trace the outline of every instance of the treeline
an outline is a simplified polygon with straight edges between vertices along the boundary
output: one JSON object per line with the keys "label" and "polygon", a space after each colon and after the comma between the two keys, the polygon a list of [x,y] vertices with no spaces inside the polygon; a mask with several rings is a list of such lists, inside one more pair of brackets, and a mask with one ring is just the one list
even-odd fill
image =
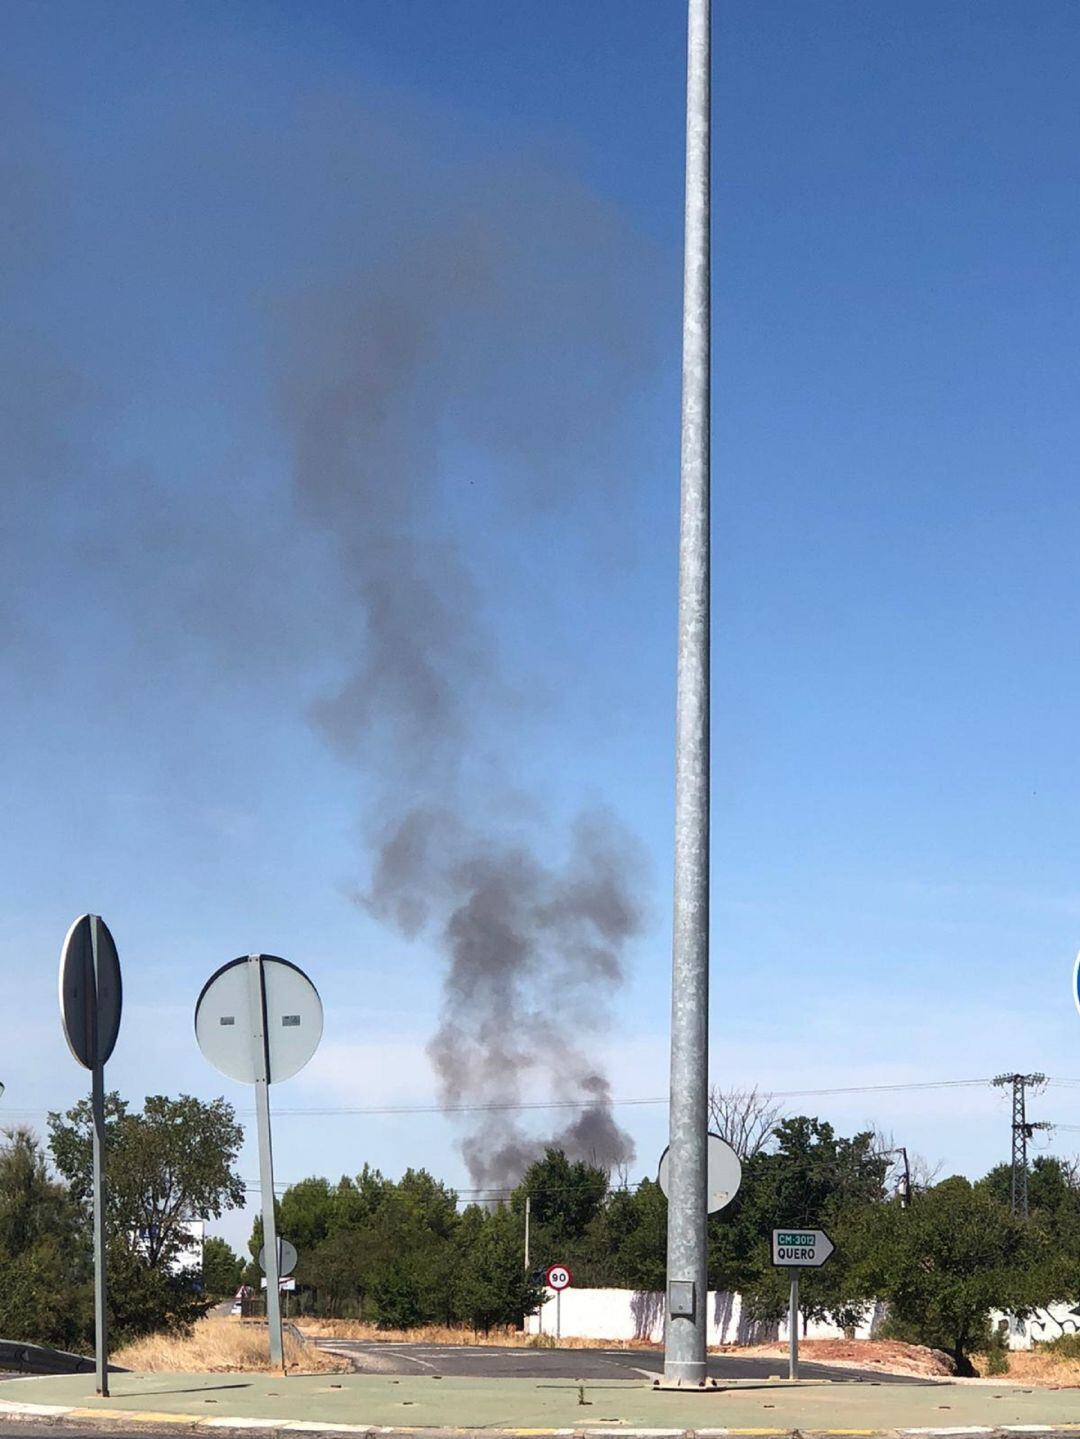
{"label": "treeline", "polygon": [[[185,1265],[189,1218],[215,1219],[244,1203],[244,1186],[234,1167],[244,1134],[225,1100],[204,1103],[190,1097],[148,1096],[140,1113],[112,1093],[106,1099],[107,1188],[104,1214],[108,1259],[110,1335],[114,1347],[152,1332],[184,1329],[206,1312],[216,1295],[204,1287],[201,1263]],[[6,1131],[0,1155],[0,1337],[88,1353],[93,1346],[92,1133],[89,1102],[49,1116],[47,1149],[27,1128]],[[209,1246],[211,1260],[239,1266],[226,1245]]]}
{"label": "treeline", "polygon": [[[1029,1172],[1030,1216],[1011,1213],[1009,1166],[1001,1166],[974,1184],[960,1177],[915,1183],[906,1201],[896,1195],[890,1172],[894,1153],[869,1131],[845,1138],[816,1118],[770,1116],[768,1125],[729,1131],[745,1151],[742,1188],[732,1205],[709,1220],[709,1287],[742,1293],[750,1318],[771,1325],[785,1312],[788,1282],[770,1266],[770,1231],[781,1226],[824,1227],[837,1247],[826,1267],[803,1275],[802,1311],[852,1329],[877,1301],[886,1301],[892,1334],[949,1351],[963,1372],[970,1354],[987,1345],[993,1309],[1026,1315],[1039,1306],[1080,1298],[1080,1177],[1075,1166],[1042,1156]],[[384,1327],[408,1328],[424,1322],[463,1323],[481,1331],[520,1322],[543,1302],[542,1273],[551,1262],[569,1265],[576,1285],[664,1290],[667,1204],[654,1181],[624,1187],[598,1168],[549,1149],[502,1203],[461,1207],[454,1191],[421,1169],[394,1181],[365,1165],[354,1178],[307,1180],[288,1189],[277,1204],[280,1232],[298,1247],[298,1304],[323,1314],[362,1317]],[[215,1299],[234,1292],[242,1275],[257,1288],[261,1275],[218,1238],[206,1242],[202,1266],[184,1267],[188,1219],[213,1220],[245,1203],[245,1187],[235,1167],[243,1132],[227,1102],[151,1096],[137,1112],[113,1093],[107,1100],[109,1303],[114,1342],[190,1325]],[[0,1336],[85,1351],[92,1343],[91,1136],[89,1105],[49,1117],[47,1147],[26,1129],[9,1131],[0,1150]],[[529,1261],[526,1267],[525,1204],[530,1208]],[[262,1243],[258,1222],[250,1242],[253,1257]]]}
{"label": "treeline", "polygon": [[[824,1227],[837,1247],[825,1268],[804,1275],[800,1296],[804,1315],[852,1329],[868,1315],[874,1300],[888,1303],[892,1335],[944,1349],[964,1371],[970,1354],[988,1344],[990,1311],[1001,1308],[1023,1316],[1039,1306],[1080,1295],[1080,1183],[1075,1169],[1053,1158],[1036,1159],[1030,1178],[1030,1218],[1010,1212],[1010,1171],[1004,1165],[974,1184],[960,1177],[914,1185],[909,1196],[898,1197],[889,1178],[893,1159],[871,1131],[844,1138],[816,1118],[779,1119],[761,1148],[744,1159],[743,1184],[733,1204],[709,1220],[709,1283],[713,1289],[741,1292],[751,1318],[772,1325],[786,1312],[787,1278],[771,1268],[771,1230],[785,1225]],[[384,1327],[407,1328],[423,1322],[466,1323],[485,1331],[495,1324],[518,1323],[540,1303],[543,1269],[554,1262],[569,1264],[576,1285],[661,1291],[665,1288],[666,1199],[649,1179],[632,1188],[613,1185],[605,1171],[549,1149],[502,1204],[459,1208],[454,1191],[419,1169],[394,1182],[367,1166],[354,1178],[306,1180],[286,1190],[278,1205],[280,1232],[298,1247],[298,1302],[303,1309],[340,1317],[362,1317]],[[525,1269],[525,1199],[530,1208],[529,1269]],[[249,1247],[254,1255],[262,1243],[258,1222]]]}

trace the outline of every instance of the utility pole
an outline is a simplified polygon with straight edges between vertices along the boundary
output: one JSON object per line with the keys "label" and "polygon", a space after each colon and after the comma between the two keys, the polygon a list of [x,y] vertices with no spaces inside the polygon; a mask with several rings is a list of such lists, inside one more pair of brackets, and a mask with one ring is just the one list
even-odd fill
{"label": "utility pole", "polygon": [[530,1268],[530,1230],[531,1208],[531,1196],[526,1195],[524,1209],[524,1268],[527,1275]]}
{"label": "utility pole", "polygon": [[906,1146],[896,1146],[879,1151],[879,1157],[890,1158],[897,1156],[901,1157],[903,1169],[898,1186],[898,1194],[902,1209],[907,1209],[911,1202],[911,1178],[909,1156]]}
{"label": "utility pole", "polygon": [[676,726],[675,843],[666,1315],[663,1384],[674,1387],[704,1386],[706,1373],[707,1303],[706,1170],[708,1063],[710,719],[710,158],[711,0],[688,0],[687,84],[678,639]]}
{"label": "utility pole", "polygon": [[1046,1076],[1041,1073],[1025,1074],[1014,1073],[998,1075],[993,1081],[994,1087],[1012,1087],[1011,1154],[1011,1208],[1013,1213],[1028,1217],[1028,1142],[1033,1136],[1035,1130],[1046,1130],[1052,1127],[1048,1122],[1028,1122],[1026,1110],[1026,1092],[1028,1088],[1040,1090],[1046,1085]]}

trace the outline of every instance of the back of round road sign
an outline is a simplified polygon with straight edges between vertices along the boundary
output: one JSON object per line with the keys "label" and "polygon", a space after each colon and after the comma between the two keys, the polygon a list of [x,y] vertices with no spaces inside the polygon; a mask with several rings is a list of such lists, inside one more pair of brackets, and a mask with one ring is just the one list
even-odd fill
{"label": "back of round road sign", "polygon": [[[225,964],[205,985],[195,1008],[196,1039],[207,1060],[230,1078],[253,1085],[260,1078],[253,1045],[257,1017],[252,1009],[258,1002],[258,991],[251,984],[248,955]],[[265,991],[265,1034],[269,1083],[281,1082],[295,1075],[310,1059],[319,1045],[323,1026],[322,1004],[315,986],[298,967],[279,957],[264,955],[261,965]]]}
{"label": "back of round road sign", "polygon": [[[720,1136],[709,1132],[707,1154],[707,1213],[714,1213],[726,1207],[736,1195],[741,1184],[742,1167],[736,1151]],[[666,1147],[661,1157],[658,1172],[658,1182],[663,1194],[668,1195],[669,1151]]]}
{"label": "back of round road sign", "polygon": [[[279,1238],[277,1242],[278,1252],[278,1271],[279,1279],[283,1279],[291,1275],[298,1261],[298,1255],[295,1246],[287,1239]],[[260,1248],[257,1262],[259,1267],[265,1275],[266,1269],[266,1254],[265,1245]]]}
{"label": "back of round road sign", "polygon": [[[117,948],[108,927],[101,918],[84,914],[71,925],[62,947],[59,975],[59,999],[64,1035],[75,1059],[88,1070],[108,1061],[116,1044],[120,1025],[122,1005],[122,983]],[[95,977],[92,926],[97,926],[97,964]]]}

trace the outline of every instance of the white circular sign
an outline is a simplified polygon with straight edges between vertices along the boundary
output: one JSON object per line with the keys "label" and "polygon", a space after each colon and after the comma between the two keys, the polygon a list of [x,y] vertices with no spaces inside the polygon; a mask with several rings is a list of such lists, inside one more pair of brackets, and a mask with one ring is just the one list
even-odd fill
{"label": "white circular sign", "polygon": [[274,955],[243,956],[222,967],[206,984],[195,1007],[196,1038],[207,1060],[228,1077],[247,1083],[255,1083],[260,1076],[259,1032],[264,1032],[268,1081],[277,1083],[293,1076],[311,1059],[321,1039],[323,1024],[322,1004],[314,985],[298,967]]}
{"label": "white circular sign", "polygon": [[555,1264],[547,1269],[545,1278],[548,1287],[558,1292],[564,1290],[569,1287],[572,1281],[571,1273],[565,1265]]}
{"label": "white circular sign", "polygon": [[[708,1137],[707,1158],[707,1213],[717,1212],[727,1206],[735,1196],[741,1184],[742,1166],[737,1154],[731,1146],[718,1135],[710,1133]],[[659,1164],[658,1182],[664,1195],[668,1196],[669,1148],[664,1151]]]}

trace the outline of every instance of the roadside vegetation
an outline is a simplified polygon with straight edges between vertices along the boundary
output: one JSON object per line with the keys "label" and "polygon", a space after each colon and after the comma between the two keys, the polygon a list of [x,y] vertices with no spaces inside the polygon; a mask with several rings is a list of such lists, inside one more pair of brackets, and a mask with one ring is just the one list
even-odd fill
{"label": "roadside vegetation", "polygon": [[1007,1377],[1009,1381],[1044,1386],[1080,1387],[1080,1333],[1066,1333],[1049,1342],[1037,1344],[1029,1351],[1008,1351],[991,1344],[984,1353],[975,1356],[975,1365],[980,1376]]}
{"label": "roadside vegetation", "polygon": [[[958,1373],[1033,1374],[1040,1366],[1068,1383],[1080,1356],[1046,1345],[1029,1356],[1008,1355],[990,1331],[993,1310],[1029,1317],[1040,1306],[1080,1299],[1080,1174],[1075,1166],[1049,1156],[1036,1159],[1029,1175],[1030,1217],[1011,1214],[1009,1171],[1004,1164],[976,1182],[916,1173],[910,1194],[896,1194],[893,1146],[870,1130],[846,1137],[813,1116],[784,1117],[757,1095],[714,1097],[713,1122],[743,1150],[743,1183],[735,1202],[709,1220],[709,1287],[744,1296],[741,1342],[768,1343],[787,1308],[787,1279],[771,1266],[770,1234],[778,1223],[826,1228],[837,1250],[823,1270],[805,1272],[800,1292],[804,1320],[827,1319],[852,1338],[878,1300],[887,1308],[880,1338],[942,1352]],[[368,1165],[338,1179],[312,1177],[289,1188],[278,1202],[279,1231],[300,1253],[289,1310],[313,1334],[447,1339],[450,1335],[504,1342],[544,1300],[543,1271],[552,1262],[570,1266],[576,1286],[619,1287],[643,1293],[642,1331],[648,1330],[649,1295],[664,1290],[667,1202],[652,1179],[632,1186],[596,1167],[550,1149],[526,1169],[518,1186],[462,1207],[453,1189],[422,1169],[392,1180]],[[219,1238],[206,1241],[202,1274],[182,1269],[188,1216],[213,1219],[245,1202],[236,1165],[243,1133],[229,1104],[151,1095],[137,1112],[114,1094],[107,1101],[109,1177],[107,1214],[111,1329],[117,1349],[153,1335],[201,1343],[225,1332],[199,1324],[216,1300],[233,1294],[242,1278],[258,1294],[261,1223],[256,1222],[244,1260]],[[0,1336],[87,1352],[92,1345],[89,1111],[82,1103],[49,1119],[48,1149],[27,1130],[10,1130],[0,1148]],[[530,1209],[529,1264],[525,1264],[525,1203]]]}
{"label": "roadside vegetation", "polygon": [[[113,1355],[113,1361],[122,1367],[140,1372],[266,1372],[269,1368],[267,1339],[265,1326],[232,1319],[208,1317],[197,1322],[185,1333],[165,1332],[142,1338],[122,1347]],[[291,1373],[334,1373],[351,1371],[349,1361],[296,1339],[287,1329],[284,1336],[286,1365]]]}
{"label": "roadside vegetation", "polygon": [[[880,1300],[889,1308],[881,1338],[941,1351],[959,1374],[975,1374],[974,1356],[988,1349],[993,1309],[1027,1315],[1043,1305],[1076,1297],[1080,1267],[1080,1180],[1073,1166],[1040,1156],[1030,1175],[1031,1215],[1026,1221],[1010,1213],[1008,1169],[1002,1166],[974,1184],[961,1177],[915,1182],[907,1204],[894,1192],[892,1148],[870,1130],[847,1138],[813,1117],[772,1117],[768,1131],[753,1133],[740,1193],[729,1208],[710,1219],[710,1287],[743,1294],[749,1322],[742,1337],[748,1342],[767,1340],[787,1311],[787,1279],[771,1267],[770,1236],[780,1214],[791,1224],[825,1227],[837,1250],[823,1270],[804,1273],[801,1289],[803,1319],[828,1319],[852,1335]],[[353,1178],[311,1178],[287,1190],[279,1203],[279,1225],[299,1250],[297,1303],[304,1320],[353,1320],[355,1336],[471,1332],[492,1337],[536,1308],[544,1268],[553,1261],[569,1265],[576,1285],[662,1291],[664,1283],[667,1203],[654,1181],[624,1188],[603,1171],[550,1150],[495,1207],[458,1209],[453,1191],[423,1171],[409,1171],[397,1182],[366,1166]],[[525,1198],[531,1202],[530,1272],[523,1272]],[[258,1224],[249,1247],[256,1253],[262,1238]]]}
{"label": "roadside vegetation", "polygon": [[[202,1288],[201,1276],[180,1267],[188,1239],[184,1222],[191,1216],[213,1219],[244,1202],[244,1186],[234,1166],[244,1134],[225,1100],[207,1103],[188,1097],[148,1096],[140,1113],[112,1093],[106,1101],[108,1180],[105,1220],[109,1262],[110,1331],[116,1346],[154,1333],[186,1333],[219,1296]],[[83,1102],[65,1114],[50,1114],[48,1152],[34,1134],[23,1127],[7,1131],[0,1149],[0,1263],[5,1282],[0,1288],[0,1336],[81,1352],[93,1349],[90,1104]]]}

